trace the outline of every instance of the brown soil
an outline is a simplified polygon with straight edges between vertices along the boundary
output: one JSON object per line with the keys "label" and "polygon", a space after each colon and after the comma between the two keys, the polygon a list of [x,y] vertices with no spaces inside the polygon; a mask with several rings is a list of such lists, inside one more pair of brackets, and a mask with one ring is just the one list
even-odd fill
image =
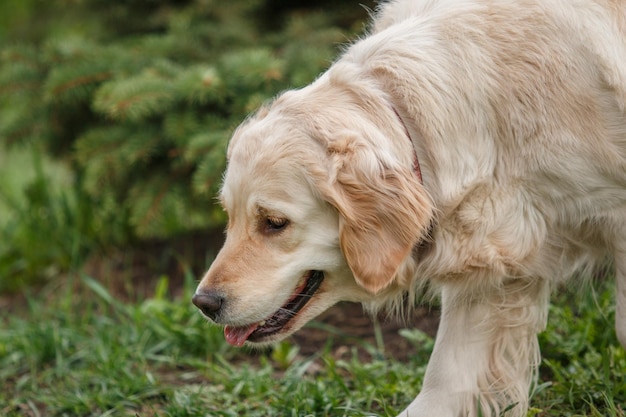
{"label": "brown soil", "polygon": [[[327,347],[336,357],[345,352],[350,352],[355,348],[361,357],[371,356],[372,352],[403,361],[407,361],[416,349],[409,340],[399,334],[400,330],[404,328],[417,328],[434,338],[439,320],[439,312],[425,307],[417,307],[405,321],[386,317],[383,313],[374,319],[364,312],[360,304],[350,303],[340,303],[325,312],[312,323],[294,334],[292,338],[298,345],[303,355],[311,355]],[[377,346],[376,337],[375,320],[379,326],[383,343],[382,350]]]}

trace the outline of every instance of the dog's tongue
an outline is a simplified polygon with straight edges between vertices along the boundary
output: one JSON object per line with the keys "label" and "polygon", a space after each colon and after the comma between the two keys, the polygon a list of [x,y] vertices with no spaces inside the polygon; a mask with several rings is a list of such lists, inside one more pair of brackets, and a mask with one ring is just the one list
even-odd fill
{"label": "dog's tongue", "polygon": [[257,329],[259,323],[256,323],[245,327],[239,327],[225,326],[224,330],[224,334],[226,341],[230,344],[234,346],[241,347],[245,342],[253,331]]}

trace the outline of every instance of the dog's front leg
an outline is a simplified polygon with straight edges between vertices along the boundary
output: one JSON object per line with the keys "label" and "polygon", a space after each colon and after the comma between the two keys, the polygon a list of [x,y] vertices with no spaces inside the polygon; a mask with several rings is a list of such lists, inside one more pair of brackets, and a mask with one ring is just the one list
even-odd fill
{"label": "dog's front leg", "polygon": [[415,400],[399,415],[405,417],[462,417],[463,413],[479,394],[478,381],[479,374],[483,372],[487,365],[489,346],[489,340],[471,329],[487,312],[480,306],[460,306],[450,307],[445,290],[442,299],[442,314],[433,352],[429,361],[422,390]]}
{"label": "dog's front leg", "polygon": [[514,282],[509,285],[505,284],[491,295],[482,295],[476,299],[461,296],[468,288],[457,288],[453,285],[444,288],[442,295],[442,315],[433,353],[428,365],[422,391],[416,398],[400,415],[404,417],[457,417],[496,416],[509,407],[506,416],[525,416],[528,405],[528,394],[539,359],[539,350],[535,334],[545,326],[548,297],[547,286],[540,282],[528,283]]}

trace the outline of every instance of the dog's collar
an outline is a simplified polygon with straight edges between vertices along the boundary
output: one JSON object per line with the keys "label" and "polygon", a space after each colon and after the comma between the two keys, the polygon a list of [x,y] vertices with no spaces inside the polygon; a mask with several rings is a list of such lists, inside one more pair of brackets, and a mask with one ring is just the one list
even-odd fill
{"label": "dog's collar", "polygon": [[[435,221],[431,219],[431,222],[426,233],[413,247],[413,254],[416,259],[420,259],[431,249],[433,242],[433,236],[435,225]],[[422,185],[423,185],[423,180],[420,166],[418,156],[409,131],[404,121],[394,106],[392,109],[396,115],[403,127],[407,138],[413,150],[413,168],[416,175]]]}
{"label": "dog's collar", "polygon": [[423,184],[423,180],[421,170],[417,153],[408,129],[402,118],[398,112],[395,107],[392,107],[393,110],[403,127],[407,138],[413,150],[413,169],[421,184]]}

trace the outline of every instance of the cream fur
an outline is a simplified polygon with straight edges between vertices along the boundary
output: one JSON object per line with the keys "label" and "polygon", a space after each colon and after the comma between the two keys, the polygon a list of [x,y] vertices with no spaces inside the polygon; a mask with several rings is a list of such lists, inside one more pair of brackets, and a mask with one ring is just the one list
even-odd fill
{"label": "cream fur", "polygon": [[[384,3],[374,17],[370,34],[351,45],[321,78],[303,89],[286,92],[239,127],[230,144],[221,200],[230,217],[226,243],[198,288],[198,292],[216,291],[225,298],[217,322],[237,327],[262,321],[287,302],[308,270],[322,270],[326,277],[320,289],[281,333],[262,342],[271,342],[287,336],[339,300],[357,301],[374,311],[381,308],[401,309],[407,293],[412,296],[428,283],[442,298],[442,319],[422,391],[401,415],[415,417],[444,417],[496,416],[513,404],[506,416],[524,416],[540,353],[535,335],[545,327],[550,290],[581,270],[611,259],[616,268],[616,327],[619,340],[626,347],[626,3],[620,0],[401,0]],[[259,226],[269,217],[290,220],[287,228],[270,235]],[[414,150],[419,157],[423,185],[412,170]]]}

